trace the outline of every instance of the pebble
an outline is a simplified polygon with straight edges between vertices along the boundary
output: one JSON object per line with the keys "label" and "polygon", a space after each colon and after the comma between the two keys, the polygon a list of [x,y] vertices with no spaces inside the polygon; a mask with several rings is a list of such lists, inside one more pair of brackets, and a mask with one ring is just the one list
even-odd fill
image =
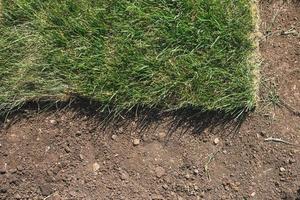
{"label": "pebble", "polygon": [[186,174],[185,177],[186,179],[190,179],[191,178],[190,174]]}
{"label": "pebble", "polygon": [[15,168],[13,168],[9,170],[9,173],[13,174],[17,172],[17,169]]}
{"label": "pebble", "polygon": [[57,123],[57,121],[52,119],[51,121],[50,119],[50,123],[54,125],[58,124]]}
{"label": "pebble", "polygon": [[111,139],[112,137],[112,140],[116,140],[117,139],[117,135],[113,134],[115,135],[112,135]]}
{"label": "pebble", "polygon": [[138,146],[140,143],[140,139],[134,139],[133,141],[133,145],[136,146]]}
{"label": "pebble", "polygon": [[219,144],[220,141],[219,138],[215,138],[214,141],[215,146],[216,145]]}
{"label": "pebble", "polygon": [[168,189],[168,185],[166,184],[165,184],[161,187],[163,187],[163,189],[167,190]]}
{"label": "pebble", "polygon": [[194,175],[198,175],[199,174],[199,170],[197,169],[196,169],[193,171]]}
{"label": "pebble", "polygon": [[155,173],[158,178],[160,178],[165,175],[165,169],[161,167],[156,167],[155,169]]}
{"label": "pebble", "polygon": [[23,171],[24,169],[22,165],[18,165],[17,168],[18,171]]}
{"label": "pebble", "polygon": [[124,171],[125,172],[122,172],[120,177],[122,181],[123,180],[128,180],[129,178],[129,174],[128,173]]}
{"label": "pebble", "polygon": [[294,159],[289,159],[288,162],[290,164],[292,164],[296,162],[296,160]]}
{"label": "pebble", "polygon": [[285,172],[287,170],[283,167],[280,167],[280,172]]}
{"label": "pebble", "polygon": [[82,131],[77,131],[75,135],[77,137],[81,136],[82,135]]}
{"label": "pebble", "polygon": [[100,169],[100,165],[98,163],[94,163],[93,166],[93,171],[95,172],[99,170]]}
{"label": "pebble", "polygon": [[79,154],[79,158],[82,160],[84,160],[84,156],[81,154]]}
{"label": "pebble", "polygon": [[164,132],[159,132],[158,136],[160,140],[162,140],[168,135]]}
{"label": "pebble", "polygon": [[70,147],[67,145],[65,145],[64,149],[66,153],[70,153],[71,151]]}
{"label": "pebble", "polygon": [[254,197],[256,194],[256,192],[254,192],[249,195],[252,197]]}
{"label": "pebble", "polygon": [[0,168],[0,174],[5,174],[7,171],[5,166],[1,167]]}
{"label": "pebble", "polygon": [[119,133],[123,133],[124,132],[124,128],[122,127],[121,126],[118,130]]}

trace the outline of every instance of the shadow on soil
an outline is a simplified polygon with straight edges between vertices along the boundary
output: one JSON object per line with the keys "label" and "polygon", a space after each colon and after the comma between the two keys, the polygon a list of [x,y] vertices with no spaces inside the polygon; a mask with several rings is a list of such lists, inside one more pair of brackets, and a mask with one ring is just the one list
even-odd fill
{"label": "shadow on soil", "polygon": [[169,136],[176,131],[182,135],[188,133],[197,134],[199,135],[205,132],[216,134],[222,132],[222,134],[236,134],[248,115],[248,112],[240,111],[230,115],[220,112],[204,112],[200,109],[186,108],[173,111],[166,111],[164,112],[158,108],[135,107],[129,111],[115,112],[113,108],[105,107],[98,102],[92,101],[81,97],[77,97],[68,102],[54,101],[47,101],[29,102],[17,108],[11,110],[4,115],[0,115],[0,127],[8,128],[19,120],[25,117],[30,117],[43,112],[55,112],[69,110],[77,112],[80,115],[95,119],[97,126],[102,127],[104,130],[110,128],[119,129],[121,126],[125,129],[130,126],[133,121],[136,125],[136,132],[143,135],[150,127],[155,130],[162,122],[166,124]]}

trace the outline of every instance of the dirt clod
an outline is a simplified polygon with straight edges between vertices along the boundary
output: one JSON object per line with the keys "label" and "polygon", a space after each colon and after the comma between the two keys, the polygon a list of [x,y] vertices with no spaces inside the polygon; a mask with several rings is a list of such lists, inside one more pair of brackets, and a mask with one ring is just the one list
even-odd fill
{"label": "dirt clod", "polygon": [[116,140],[118,136],[114,134],[113,136],[112,134],[112,138],[111,136],[112,140]]}
{"label": "dirt clod", "polygon": [[42,195],[46,197],[52,194],[53,192],[52,186],[49,184],[43,184],[39,186],[40,190]]}
{"label": "dirt clod", "polygon": [[215,138],[213,142],[215,145],[218,145],[220,141],[220,139],[219,138]]}
{"label": "dirt clod", "polygon": [[93,166],[93,171],[96,172],[100,169],[100,165],[98,163],[94,163]]}
{"label": "dirt clod", "polygon": [[136,146],[138,146],[140,143],[140,139],[134,139],[133,141],[133,145]]}
{"label": "dirt clod", "polygon": [[156,177],[160,178],[165,175],[166,171],[165,173],[165,169],[159,166],[155,168],[155,171]]}

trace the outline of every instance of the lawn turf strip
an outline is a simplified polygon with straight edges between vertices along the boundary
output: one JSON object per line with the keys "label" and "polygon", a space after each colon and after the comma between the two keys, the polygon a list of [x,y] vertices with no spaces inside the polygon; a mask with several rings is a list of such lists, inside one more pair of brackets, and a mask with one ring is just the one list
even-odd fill
{"label": "lawn turf strip", "polygon": [[255,106],[254,65],[248,60],[253,50],[253,43],[250,38],[254,26],[251,14],[251,0],[138,0],[3,0],[3,18],[0,23],[0,110],[5,110],[26,101],[44,98],[62,99],[66,94],[75,94],[98,101],[105,105],[113,105],[117,110],[130,109],[137,105],[151,107],[159,107],[165,109],[176,109],[186,107],[196,107],[206,111],[218,110],[227,113],[231,113],[241,109],[249,109]]}

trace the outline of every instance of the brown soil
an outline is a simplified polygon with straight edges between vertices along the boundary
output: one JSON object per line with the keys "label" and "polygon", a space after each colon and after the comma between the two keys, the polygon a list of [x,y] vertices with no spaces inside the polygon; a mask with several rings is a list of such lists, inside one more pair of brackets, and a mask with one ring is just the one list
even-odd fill
{"label": "brown soil", "polygon": [[83,109],[78,110],[75,106],[64,110],[43,112],[39,114],[30,111],[24,116],[7,120],[0,132],[0,199],[46,199],[50,200],[69,199],[131,199],[168,199],[173,200],[192,199],[255,199],[259,200],[272,199],[300,200],[300,120],[299,116],[300,102],[300,1],[263,0],[260,4],[260,12],[262,21],[261,30],[264,36],[259,44],[263,60],[262,71],[261,103],[258,109],[247,118],[235,134],[229,132],[229,126],[224,127],[220,126],[215,130],[209,129],[210,121],[206,115],[197,116],[197,120],[188,119],[184,120],[184,115],[167,116],[156,119],[152,114],[151,119],[131,118],[128,120],[122,120],[116,125],[111,122],[107,126],[99,125],[101,118]]}

